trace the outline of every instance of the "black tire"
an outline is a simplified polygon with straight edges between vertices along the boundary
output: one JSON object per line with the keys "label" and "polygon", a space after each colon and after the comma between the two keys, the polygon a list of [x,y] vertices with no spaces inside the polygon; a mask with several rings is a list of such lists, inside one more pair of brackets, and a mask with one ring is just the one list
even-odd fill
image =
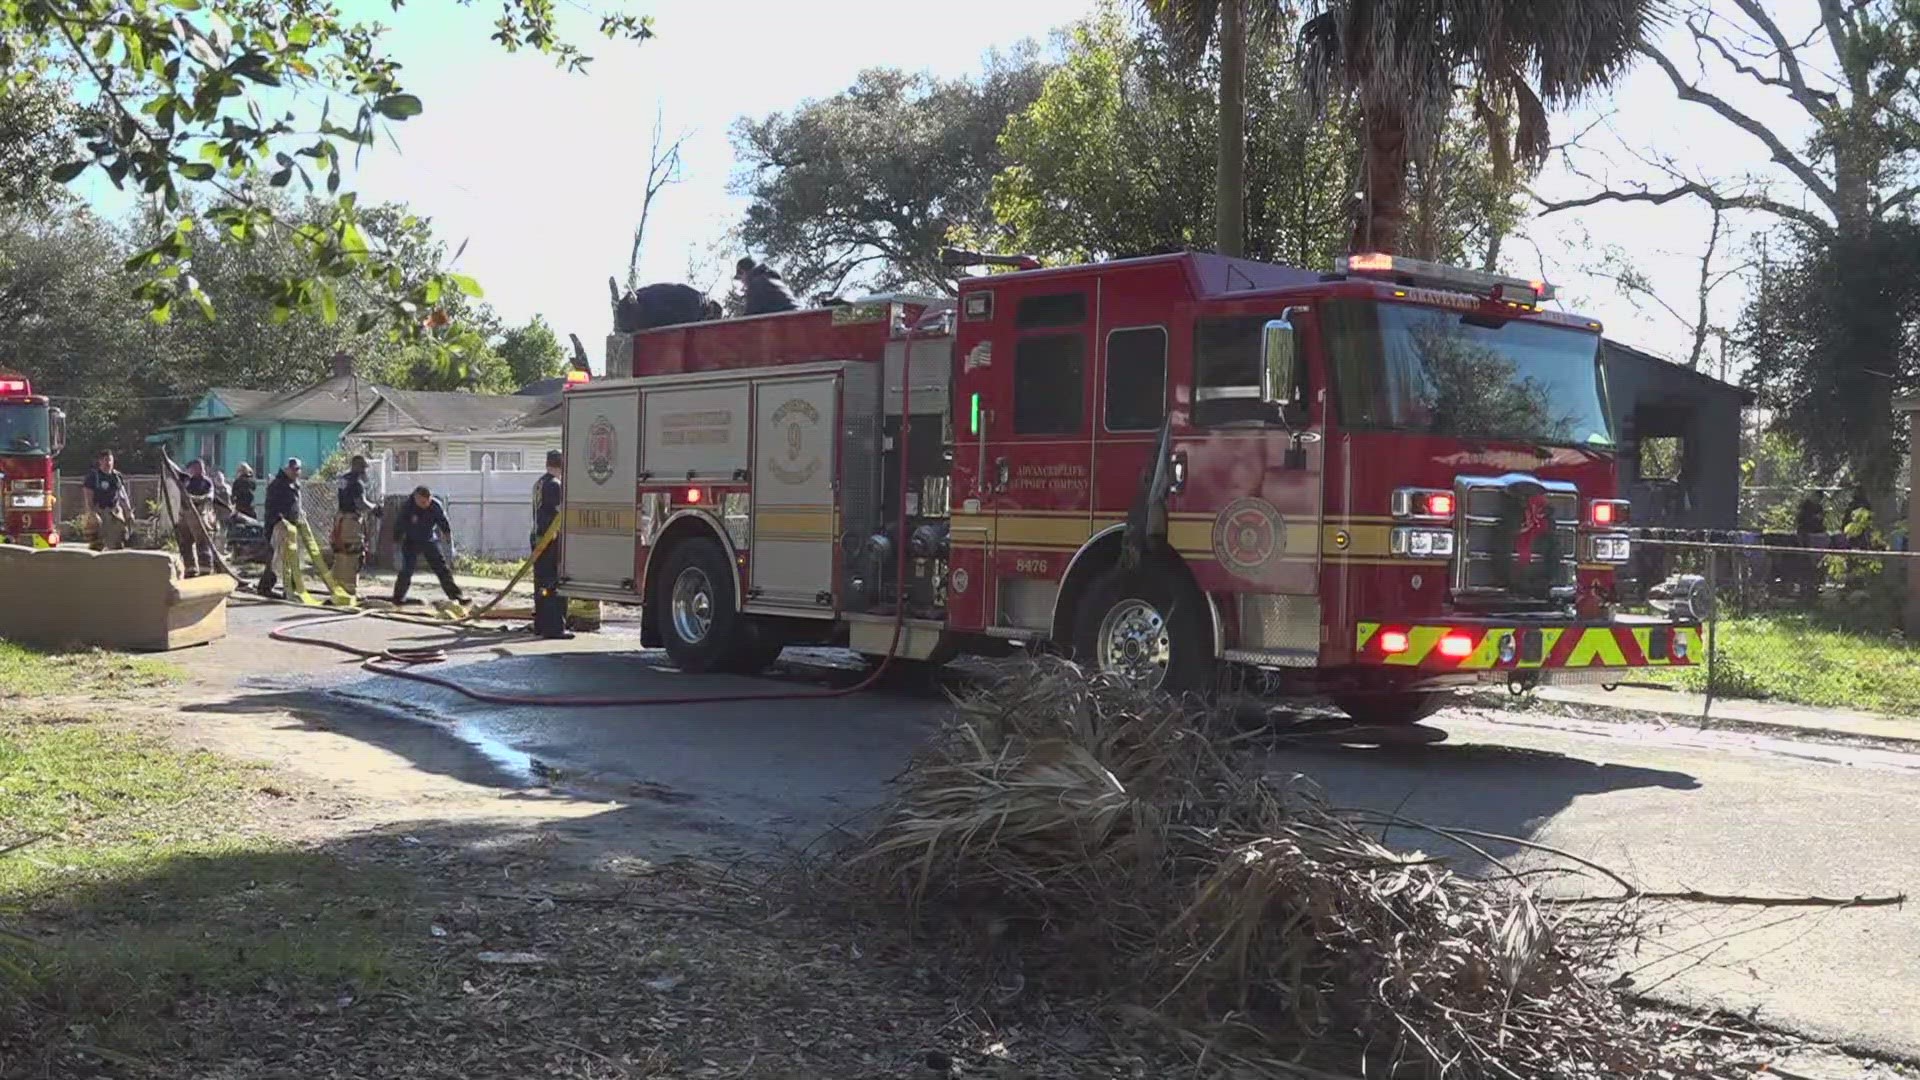
{"label": "black tire", "polygon": [[780,628],[771,621],[763,618],[743,617],[740,621],[733,649],[722,665],[726,671],[738,674],[758,674],[772,666],[784,649],[785,637]]}
{"label": "black tire", "polygon": [[[732,566],[718,543],[710,538],[689,538],[675,545],[665,558],[661,574],[651,591],[651,619],[668,655],[679,669],[695,674],[729,669],[738,660],[744,621],[738,609]],[[686,576],[687,591],[679,594],[683,606],[676,618],[676,591]],[[704,615],[705,633],[692,634]],[[705,605],[698,600],[703,584],[697,579],[704,578]]]}
{"label": "black tire", "polygon": [[[1142,673],[1135,679],[1137,686],[1174,692],[1197,692],[1211,689],[1215,666],[1214,645],[1205,599],[1179,570],[1165,567],[1129,572],[1117,567],[1104,572],[1090,583],[1074,619],[1073,655],[1088,670],[1128,675],[1124,656],[1116,655],[1117,648],[1102,649],[1102,635],[1125,630],[1125,626],[1109,627],[1109,615],[1123,622],[1134,618],[1135,642],[1143,653],[1164,647],[1167,652],[1163,672],[1156,683]],[[1159,666],[1142,657],[1133,669],[1141,673]]]}
{"label": "black tire", "polygon": [[1451,691],[1401,691],[1339,695],[1334,698],[1335,704],[1359,725],[1376,726],[1415,724],[1431,716],[1444,707],[1452,698]]}

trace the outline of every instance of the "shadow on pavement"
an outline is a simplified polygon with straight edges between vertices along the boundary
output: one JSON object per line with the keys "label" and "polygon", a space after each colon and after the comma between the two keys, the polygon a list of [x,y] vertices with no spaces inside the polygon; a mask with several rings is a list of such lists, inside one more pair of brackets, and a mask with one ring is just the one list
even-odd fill
{"label": "shadow on pavement", "polygon": [[[1378,811],[1441,828],[1467,829],[1526,839],[1577,799],[1642,788],[1699,790],[1700,780],[1685,772],[1600,762],[1555,752],[1481,743],[1440,744],[1426,746],[1365,748],[1323,747],[1276,747],[1268,752],[1268,768],[1271,775],[1303,774],[1321,787],[1336,807]],[[1477,857],[1454,843],[1410,827],[1396,826],[1385,833],[1392,844],[1463,858],[1461,868],[1471,868]],[[1521,850],[1516,845],[1490,842],[1480,844],[1499,857]]]}

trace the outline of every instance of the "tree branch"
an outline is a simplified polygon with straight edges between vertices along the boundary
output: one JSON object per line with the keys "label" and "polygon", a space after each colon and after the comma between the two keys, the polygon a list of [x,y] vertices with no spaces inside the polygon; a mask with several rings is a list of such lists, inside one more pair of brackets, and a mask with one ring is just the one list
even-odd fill
{"label": "tree branch", "polygon": [[[1820,105],[1831,106],[1837,102],[1837,97],[1829,92],[1815,92],[1807,84],[1795,50],[1790,44],[1776,22],[1756,0],[1734,0],[1736,6],[1752,20],[1774,45],[1785,80],[1764,78],[1755,70],[1747,72],[1762,82],[1787,87],[1797,101],[1810,112],[1815,112]],[[1742,70],[1742,66],[1728,57],[1729,62],[1738,70]],[[1690,19],[1688,28],[1693,29]]]}
{"label": "tree branch", "polygon": [[1774,161],[1792,172],[1822,202],[1837,213],[1836,196],[1832,186],[1809,164],[1791,151],[1781,139],[1767,127],[1717,96],[1702,90],[1687,81],[1677,67],[1661,51],[1649,44],[1641,44],[1639,51],[1652,60],[1667,74],[1677,94],[1682,100],[1706,106],[1734,125],[1746,131],[1768,147]]}
{"label": "tree branch", "polygon": [[1642,191],[1634,192],[1604,191],[1579,199],[1560,201],[1550,201],[1534,197],[1541,207],[1540,216],[1561,211],[1592,206],[1607,202],[1643,202],[1661,205],[1688,196],[1696,197],[1709,206],[1721,210],[1749,210],[1769,213],[1808,227],[1824,237],[1831,237],[1834,227],[1812,212],[1757,195],[1725,195],[1701,183],[1689,181],[1664,192]]}
{"label": "tree branch", "polygon": [[1875,215],[1879,216],[1894,208],[1902,206],[1920,195],[1920,184],[1905,187],[1889,194],[1876,201],[1875,206]]}

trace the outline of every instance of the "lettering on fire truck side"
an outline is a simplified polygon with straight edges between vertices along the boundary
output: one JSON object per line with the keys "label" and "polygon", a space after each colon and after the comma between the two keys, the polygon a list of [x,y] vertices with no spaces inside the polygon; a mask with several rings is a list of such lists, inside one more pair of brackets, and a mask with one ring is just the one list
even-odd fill
{"label": "lettering on fire truck side", "polygon": [[662,429],[662,445],[724,445],[731,442],[732,410],[704,410],[703,411],[664,414],[660,422]]}
{"label": "lettering on fire truck side", "polygon": [[1009,484],[1011,488],[1020,490],[1083,491],[1089,488],[1089,470],[1085,465],[1066,463],[1049,465],[1027,464],[1019,466]]}

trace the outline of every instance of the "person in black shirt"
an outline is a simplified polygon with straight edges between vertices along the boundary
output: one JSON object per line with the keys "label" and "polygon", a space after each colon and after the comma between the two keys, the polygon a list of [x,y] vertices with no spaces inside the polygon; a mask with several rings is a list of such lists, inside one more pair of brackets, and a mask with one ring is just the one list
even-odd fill
{"label": "person in black shirt", "polygon": [[131,505],[123,476],[115,469],[115,458],[112,450],[102,450],[97,455],[95,465],[85,476],[84,484],[88,493],[88,508],[96,520],[95,539],[90,546],[94,551],[124,549],[132,518]]}
{"label": "person in black shirt", "polygon": [[231,508],[234,516],[250,519],[256,518],[255,503],[257,482],[250,464],[243,462],[238,465],[235,478],[231,486]]}
{"label": "person in black shirt", "polygon": [[[535,590],[533,631],[542,638],[569,639],[575,636],[566,629],[567,600],[557,593],[560,564],[560,542],[557,534],[534,562],[533,579]],[[537,549],[541,537],[560,515],[562,507],[563,456],[560,451],[549,451],[546,457],[547,470],[536,483],[533,494],[534,526],[529,542]]]}
{"label": "person in black shirt", "polygon": [[176,508],[175,535],[186,576],[191,578],[214,572],[215,567],[211,542],[211,508],[214,486],[201,460],[195,458],[183,470],[174,465],[170,458],[163,458],[163,462],[183,495],[183,505]]}
{"label": "person in black shirt", "polygon": [[379,511],[366,496],[367,458],[355,454],[351,459],[348,471],[337,484],[337,514],[331,539],[334,581],[350,596],[357,596],[357,580],[365,549],[365,515],[371,512],[377,515]]}
{"label": "person in black shirt", "polygon": [[284,576],[289,592],[295,594],[305,591],[301,576],[300,526],[304,525],[298,486],[303,465],[298,458],[291,458],[269,483],[265,494],[263,525],[269,537],[270,561],[257,586],[260,595],[272,596],[278,577]]}
{"label": "person in black shirt", "polygon": [[451,527],[443,506],[425,485],[416,488],[397,516],[392,535],[401,547],[401,564],[392,597],[395,606],[404,603],[417,564],[423,556],[435,574],[445,595],[451,600],[459,602],[465,599],[436,543],[436,534],[451,537]]}
{"label": "person in black shirt", "polygon": [[762,263],[756,263],[750,256],[737,262],[735,279],[744,289],[744,315],[752,315],[796,310],[797,304],[791,292],[776,271]]}

